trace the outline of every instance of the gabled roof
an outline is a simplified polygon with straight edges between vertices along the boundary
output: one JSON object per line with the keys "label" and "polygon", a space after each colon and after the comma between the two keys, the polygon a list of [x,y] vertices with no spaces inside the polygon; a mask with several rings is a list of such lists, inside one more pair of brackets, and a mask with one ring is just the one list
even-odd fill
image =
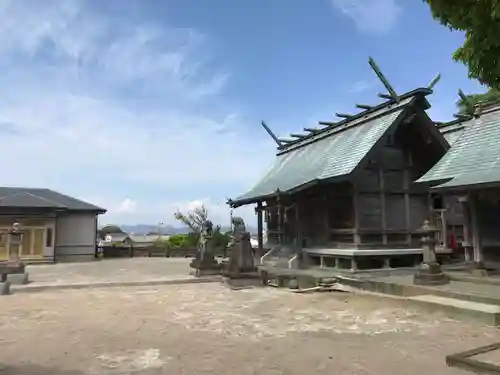
{"label": "gabled roof", "polygon": [[499,151],[500,139],[500,108],[485,111],[477,117],[468,121],[464,131],[441,160],[416,182],[442,183],[434,188],[441,189],[453,189],[480,186],[486,184],[500,183],[500,155]]}
{"label": "gabled roof", "polygon": [[393,100],[384,103],[345,120],[337,124],[298,140],[279,150],[276,161],[266,174],[250,191],[230,202],[233,207],[254,202],[273,195],[278,191],[283,192],[290,192],[316,182],[336,178],[347,177],[358,166],[368,153],[389,129],[394,124],[404,117],[403,112],[418,99],[425,100],[424,111],[429,105],[423,97],[433,92],[428,89],[418,89],[401,96],[398,104]]}
{"label": "gabled roof", "polygon": [[48,189],[13,187],[0,187],[0,208],[41,208],[58,209],[76,211],[92,211],[98,213],[106,213],[105,209],[99,207],[77,199]]}
{"label": "gabled roof", "polygon": [[467,125],[469,124],[470,120],[464,120],[459,119],[448,122],[442,123],[436,123],[436,125],[439,130],[443,135],[449,144],[452,145],[460,136],[463,132]]}

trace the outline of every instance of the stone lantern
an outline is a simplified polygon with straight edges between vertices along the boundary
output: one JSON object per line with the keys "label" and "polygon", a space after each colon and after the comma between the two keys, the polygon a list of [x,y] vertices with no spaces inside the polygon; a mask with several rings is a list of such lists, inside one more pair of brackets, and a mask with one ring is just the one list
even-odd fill
{"label": "stone lantern", "polygon": [[435,246],[436,242],[435,235],[439,230],[427,220],[425,220],[423,226],[418,230],[422,235],[421,241],[423,253],[423,260],[414,276],[414,284],[421,285],[441,285],[449,283],[449,277],[443,273],[440,264],[436,261]]}
{"label": "stone lantern", "polygon": [[20,247],[22,243],[22,235],[21,231],[20,224],[16,222],[17,223],[13,223],[11,230],[8,233],[8,246],[9,262],[16,263],[21,263],[20,256]]}
{"label": "stone lantern", "polygon": [[8,233],[7,242],[8,256],[9,256],[8,260],[0,263],[0,295],[7,294],[9,293],[9,287],[11,283],[16,284],[27,284],[29,275],[25,271],[25,266],[20,258],[20,249],[22,242],[22,235],[21,228],[19,223],[13,223],[11,230]]}

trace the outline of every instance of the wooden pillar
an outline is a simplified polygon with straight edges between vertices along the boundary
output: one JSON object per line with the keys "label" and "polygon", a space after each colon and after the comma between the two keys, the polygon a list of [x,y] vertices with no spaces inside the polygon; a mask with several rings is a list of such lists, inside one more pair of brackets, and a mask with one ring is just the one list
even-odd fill
{"label": "wooden pillar", "polygon": [[469,194],[469,203],[471,219],[472,234],[473,256],[473,260],[476,264],[480,265],[484,262],[483,252],[480,234],[480,230],[477,205],[477,196],[474,194]]}
{"label": "wooden pillar", "polygon": [[406,236],[407,244],[410,245],[412,244],[412,237],[411,233],[412,229],[411,224],[411,207],[410,196],[408,192],[410,187],[411,181],[410,171],[408,168],[404,170],[404,187],[405,193],[404,191],[405,211],[405,218],[407,234]]}
{"label": "wooden pillar", "polygon": [[388,242],[387,235],[385,232],[387,229],[387,218],[385,192],[384,172],[382,168],[378,168],[379,180],[380,199],[381,209],[381,220],[382,228],[384,232],[382,236],[382,242],[385,246]]}
{"label": "wooden pillar", "polygon": [[278,189],[276,193],[277,197],[277,244],[281,246],[282,236],[282,209],[280,192]]}
{"label": "wooden pillar", "polygon": [[259,260],[262,257],[263,253],[263,207],[262,202],[258,202],[257,205],[256,211],[257,217],[257,223],[258,247],[256,256]]}
{"label": "wooden pillar", "polygon": [[471,261],[470,252],[471,247],[472,249],[471,236],[471,220],[470,209],[467,195],[458,199],[462,206],[463,225],[463,235],[462,246],[464,250],[464,258],[465,262],[469,263]]}
{"label": "wooden pillar", "polygon": [[321,243],[326,246],[329,243],[330,239],[330,231],[329,218],[330,212],[329,214],[330,207],[329,202],[328,195],[324,194],[322,198],[322,215],[323,221],[321,225],[320,224],[320,228],[322,228],[322,233],[320,237],[321,239]]}
{"label": "wooden pillar", "polygon": [[299,205],[297,202],[295,205],[295,223],[297,240],[297,244],[299,248],[302,248],[302,235],[301,231],[300,218]]}
{"label": "wooden pillar", "polygon": [[360,214],[359,197],[359,193],[357,188],[353,183],[353,190],[352,188],[353,198],[353,207],[354,223],[354,227],[353,242],[358,245],[359,245],[361,241],[359,233],[360,225]]}
{"label": "wooden pillar", "polygon": [[[408,154],[408,164],[404,171],[404,189],[405,211],[405,216],[407,235],[407,242],[410,247],[412,243],[412,236],[411,231],[412,233],[411,212],[411,201],[409,193],[410,187],[412,183],[411,172],[413,165],[413,157],[410,151]],[[430,205],[429,208],[430,211]]]}

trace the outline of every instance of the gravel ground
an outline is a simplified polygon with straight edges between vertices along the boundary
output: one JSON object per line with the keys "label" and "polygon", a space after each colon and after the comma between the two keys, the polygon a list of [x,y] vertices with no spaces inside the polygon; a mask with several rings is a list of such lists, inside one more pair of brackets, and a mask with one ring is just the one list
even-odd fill
{"label": "gravel ground", "polygon": [[192,259],[188,258],[131,258],[129,259],[114,259],[90,262],[72,263],[63,263],[44,265],[38,265],[28,266],[27,270],[30,280],[34,283],[43,284],[48,283],[52,284],[56,283],[65,284],[69,283],[96,282],[144,281],[158,279],[170,279],[189,278],[189,264]]}
{"label": "gravel ground", "polygon": [[445,363],[445,355],[500,340],[500,334],[496,329],[456,322],[439,315],[432,315],[406,310],[397,301],[338,293],[296,294],[270,288],[260,288],[232,291],[219,284],[206,284],[141,288],[117,288],[36,293],[12,295],[1,299],[0,330],[0,374],[17,375],[150,374],[200,375],[357,374],[405,375],[418,374],[467,374],[460,370],[448,368]]}

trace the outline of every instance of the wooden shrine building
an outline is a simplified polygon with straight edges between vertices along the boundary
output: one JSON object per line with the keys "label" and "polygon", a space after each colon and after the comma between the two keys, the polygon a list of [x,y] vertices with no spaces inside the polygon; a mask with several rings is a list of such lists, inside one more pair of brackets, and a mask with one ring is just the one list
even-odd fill
{"label": "wooden shrine building", "polygon": [[[356,105],[363,111],[355,115],[336,114],[344,119],[338,122],[319,122],[324,128],[304,128],[305,134],[292,134],[293,139],[280,140],[262,123],[278,144],[277,160],[268,172],[249,192],[227,202],[233,207],[251,204],[257,204],[259,247],[262,251],[263,219],[267,224],[268,244],[277,245],[277,253],[287,249],[289,266],[306,266],[336,267],[354,270],[412,266],[420,263],[421,253],[419,229],[425,220],[433,217],[432,202],[428,187],[414,182],[432,168],[449,149],[449,144],[426,112],[430,105],[426,98],[431,92],[436,79],[426,88],[420,88],[398,96],[384,78],[380,77],[390,94],[378,94],[387,101],[376,106]],[[379,70],[372,60],[370,63],[379,76]],[[446,250],[446,240],[442,245]]]}
{"label": "wooden shrine building", "polygon": [[481,103],[475,107],[474,112],[463,123],[464,129],[443,158],[422,177],[418,181],[431,186],[431,190],[446,196],[454,195],[459,196],[463,206],[464,220],[464,246],[466,250],[466,259],[474,262],[480,269],[483,263],[489,263],[498,267],[500,259],[500,135],[500,103]]}

